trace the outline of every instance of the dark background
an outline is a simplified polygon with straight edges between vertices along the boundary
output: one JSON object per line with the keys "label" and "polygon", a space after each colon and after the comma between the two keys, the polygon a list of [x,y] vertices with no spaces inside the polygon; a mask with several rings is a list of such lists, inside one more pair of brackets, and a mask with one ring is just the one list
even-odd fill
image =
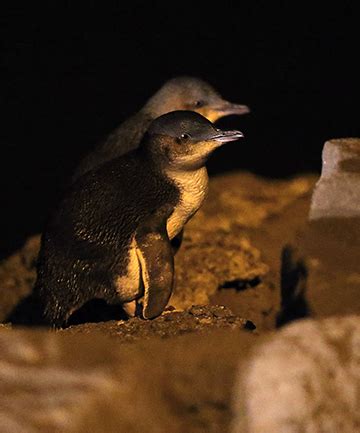
{"label": "dark background", "polygon": [[49,210],[58,198],[61,187],[81,157],[100,139],[136,110],[170,77],[186,74],[200,77],[208,81],[227,99],[250,105],[252,113],[241,118],[231,117],[220,122],[221,126],[240,129],[246,134],[246,140],[226,146],[218,151],[208,165],[211,174],[237,169],[250,170],[263,176],[286,177],[309,171],[319,172],[321,165],[321,150],[325,140],[332,137],[359,136],[359,98],[358,79],[359,37],[358,16],[352,2],[343,2],[317,10],[313,7],[298,9],[290,2],[268,2],[262,7],[259,2],[216,3],[216,10],[211,5],[168,2],[167,8],[161,3],[140,4],[120,2],[116,5],[104,2],[41,3],[29,2],[24,6],[1,6],[1,132],[0,137],[1,201],[0,255],[4,256],[19,246],[28,235],[40,230]]}

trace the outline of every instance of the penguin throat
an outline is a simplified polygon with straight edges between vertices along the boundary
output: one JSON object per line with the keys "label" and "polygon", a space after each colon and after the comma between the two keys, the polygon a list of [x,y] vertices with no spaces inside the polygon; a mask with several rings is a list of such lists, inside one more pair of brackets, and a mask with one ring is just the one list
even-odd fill
{"label": "penguin throat", "polygon": [[178,170],[170,169],[166,170],[167,177],[175,184],[179,191],[180,195],[179,200],[167,222],[167,230],[169,238],[172,239],[182,230],[185,225],[201,206],[207,194],[208,188],[208,176],[206,167],[202,167],[194,170]]}
{"label": "penguin throat", "polygon": [[193,173],[198,170],[205,167],[206,162],[209,157],[210,152],[206,150],[202,153],[204,154],[199,153],[195,155],[190,155],[176,156],[169,166],[168,171],[171,171],[175,173],[180,173],[191,172]]}

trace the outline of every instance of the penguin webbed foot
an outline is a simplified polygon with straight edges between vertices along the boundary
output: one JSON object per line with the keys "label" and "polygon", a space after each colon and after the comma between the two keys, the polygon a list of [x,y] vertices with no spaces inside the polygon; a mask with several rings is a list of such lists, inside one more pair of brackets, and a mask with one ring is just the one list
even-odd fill
{"label": "penguin webbed foot", "polygon": [[122,307],[126,314],[127,314],[128,318],[141,317],[142,317],[142,311],[143,307],[141,298],[140,300],[137,299],[132,301],[122,304]]}

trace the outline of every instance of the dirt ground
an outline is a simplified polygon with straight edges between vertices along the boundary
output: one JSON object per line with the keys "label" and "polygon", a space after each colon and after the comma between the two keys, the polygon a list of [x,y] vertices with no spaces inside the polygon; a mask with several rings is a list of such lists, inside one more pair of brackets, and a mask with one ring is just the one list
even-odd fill
{"label": "dirt ground", "polygon": [[[275,329],[281,303],[280,282],[280,260],[282,248],[302,230],[306,221],[312,189],[317,176],[304,176],[289,180],[266,180],[247,173],[235,173],[211,179],[209,195],[205,204],[187,225],[182,245],[175,259],[176,284],[167,308],[159,318],[146,321],[139,318],[126,319],[120,306],[109,306],[101,300],[94,300],[76,312],[70,319],[67,327],[55,332],[48,329],[19,328],[11,319],[21,304],[25,306],[25,313],[31,313],[31,306],[24,301],[31,293],[36,277],[36,259],[39,247],[39,234],[27,240],[23,248],[0,263],[0,320],[5,324],[0,326],[1,362],[17,375],[24,370],[24,374],[14,381],[0,375],[0,384],[4,380],[8,405],[5,414],[15,427],[7,431],[15,432],[19,422],[26,426],[36,426],[28,431],[44,432],[79,433],[90,431],[97,433],[121,431],[134,432],[227,432],[232,418],[231,396],[239,363],[248,362],[251,346]],[[61,397],[39,400],[40,395],[52,395],[55,388]],[[59,413],[65,413],[66,423],[59,429]],[[39,401],[36,407],[31,406],[36,396]],[[79,406],[72,403],[80,399],[83,403]],[[30,385],[28,371],[33,371]],[[33,397],[26,392],[31,387]],[[39,418],[43,424],[38,426]]]}
{"label": "dirt ground", "polygon": [[[176,285],[168,306],[179,311],[190,308],[194,305],[225,305],[236,315],[252,322],[258,331],[273,329],[280,306],[280,264],[281,250],[286,243],[291,241],[306,222],[312,188],[316,180],[316,176],[305,176],[289,180],[271,180],[263,179],[247,173],[235,173],[211,179],[209,195],[205,204],[187,225],[182,246],[175,259],[176,271]],[[30,294],[36,278],[36,261],[39,245],[39,235],[28,239],[23,248],[0,264],[0,320],[6,322],[21,301]],[[120,306],[108,306],[100,301],[94,301],[85,306],[70,319],[69,324],[75,324],[125,319]]]}

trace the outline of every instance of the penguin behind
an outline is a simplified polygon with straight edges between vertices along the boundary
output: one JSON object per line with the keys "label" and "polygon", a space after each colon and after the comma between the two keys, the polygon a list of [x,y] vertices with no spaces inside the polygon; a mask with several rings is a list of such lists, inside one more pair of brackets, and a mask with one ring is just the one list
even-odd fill
{"label": "penguin behind", "polygon": [[141,307],[143,318],[150,319],[160,315],[166,306],[172,291],[174,276],[174,261],[170,240],[179,233],[201,205],[206,195],[207,185],[206,160],[216,148],[227,142],[236,140],[244,136],[238,131],[221,131],[201,115],[190,111],[178,111],[162,115],[152,123],[138,149],[108,162],[98,169],[87,173],[70,187],[48,224],[43,234],[38,263],[38,276],[34,291],[44,306],[46,321],[55,326],[62,326],[72,313],[89,300],[99,297],[109,303],[128,305],[135,302]]}
{"label": "penguin behind", "polygon": [[229,115],[243,115],[250,111],[246,105],[234,104],[223,99],[213,87],[201,79],[190,77],[179,77],[171,79],[167,82],[151,97],[140,111],[122,124],[81,161],[73,176],[73,181],[89,171],[98,167],[107,161],[122,155],[136,148],[139,144],[145,132],[148,128],[152,120],[166,113],[177,110],[189,110],[197,112],[201,114],[212,122]]}

